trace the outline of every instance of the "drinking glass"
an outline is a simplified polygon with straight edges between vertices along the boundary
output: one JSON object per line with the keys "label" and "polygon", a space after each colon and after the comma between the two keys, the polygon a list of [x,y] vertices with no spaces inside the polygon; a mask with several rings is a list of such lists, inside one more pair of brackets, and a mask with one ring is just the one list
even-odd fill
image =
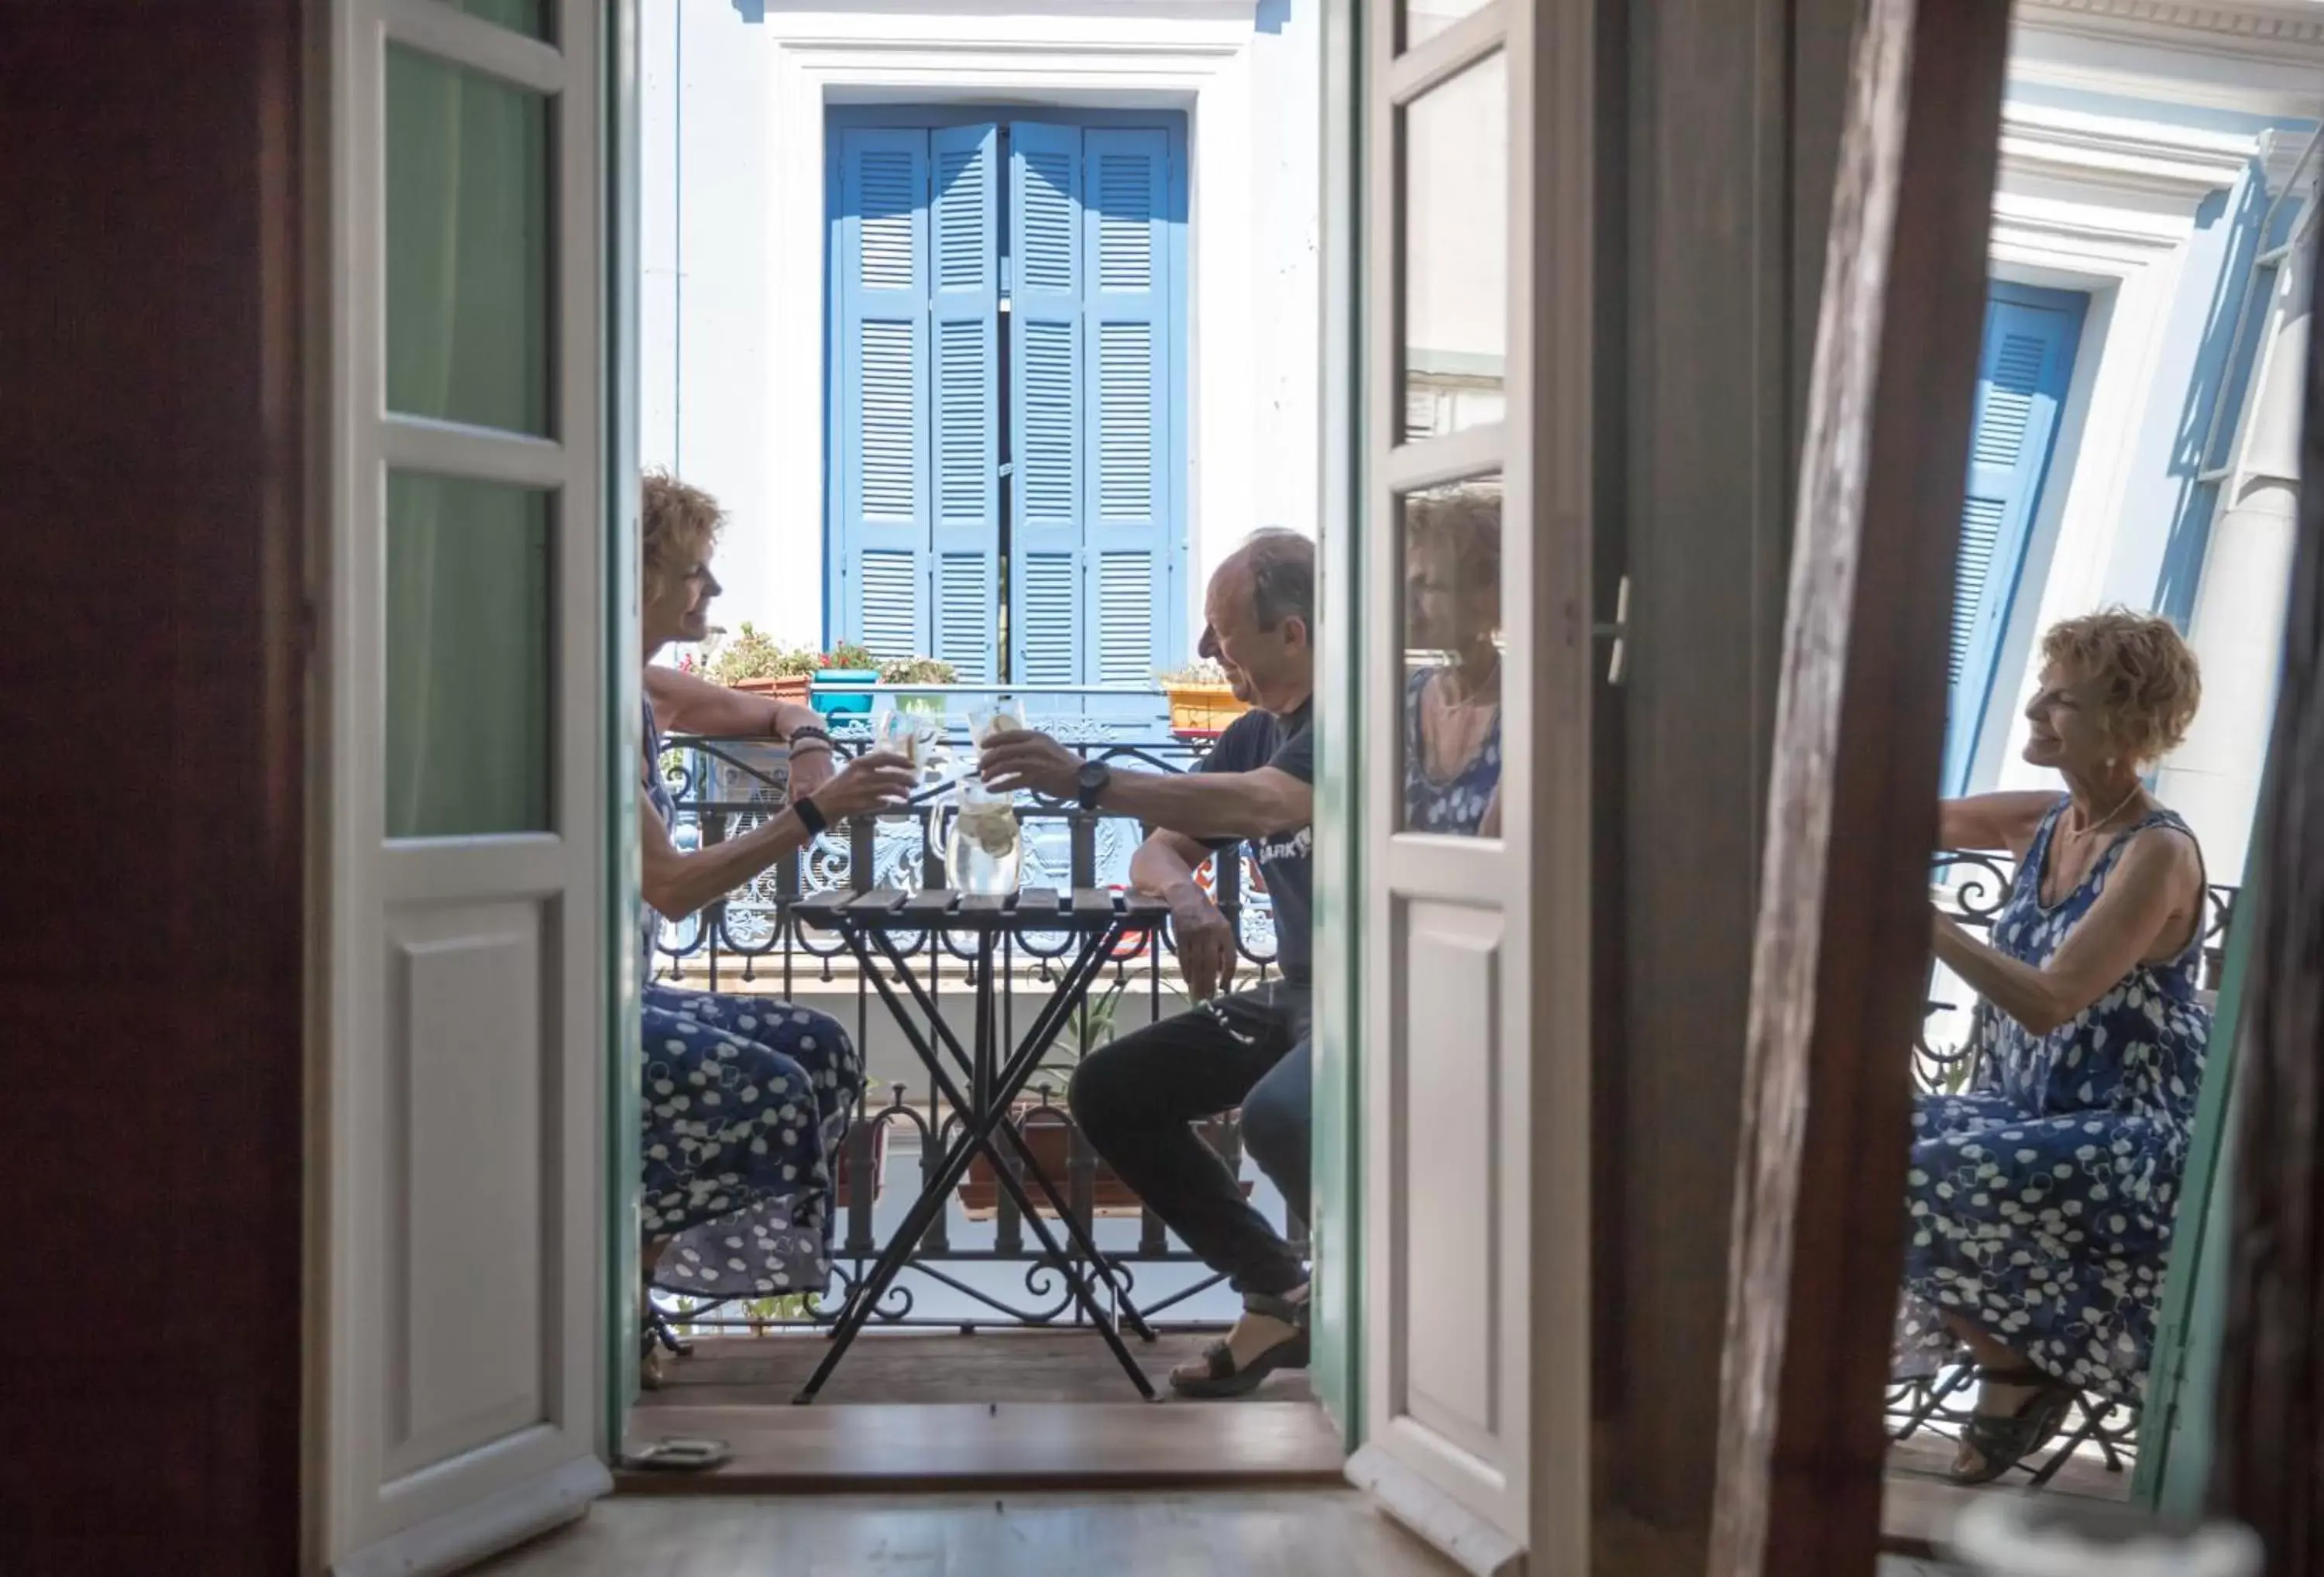
{"label": "drinking glass", "polygon": [[896,753],[917,770],[927,765],[927,739],[923,719],[917,715],[891,707],[883,707],[873,719],[873,749]]}
{"label": "drinking glass", "polygon": [[969,715],[973,742],[981,749],[996,734],[1024,731],[1028,726],[1022,702],[1013,696],[1002,696],[972,708]]}

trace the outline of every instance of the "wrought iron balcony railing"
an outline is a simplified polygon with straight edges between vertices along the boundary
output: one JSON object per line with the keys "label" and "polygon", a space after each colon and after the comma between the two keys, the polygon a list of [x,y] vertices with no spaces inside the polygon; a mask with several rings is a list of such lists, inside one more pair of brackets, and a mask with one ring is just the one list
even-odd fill
{"label": "wrought iron balcony railing", "polygon": [[[940,806],[833,830],[704,913],[661,931],[657,975],[675,984],[711,989],[838,991],[853,996],[860,1042],[881,1009],[837,939],[801,927],[790,910],[803,894],[855,886],[909,889],[945,884]],[[980,1204],[972,1185],[957,1210],[930,1228],[910,1266],[930,1306],[902,1283],[875,1316],[880,1323],[969,1327],[987,1323],[1045,1324],[1080,1318],[1055,1266],[1028,1239],[1005,1189]],[[1035,1084],[1046,1093],[1019,1120],[1029,1142],[1058,1159],[1071,1209],[1097,1226],[1102,1250],[1133,1287],[1136,1268],[1175,1268],[1184,1284],[1143,1303],[1146,1314],[1167,1323],[1207,1323],[1231,1316],[1231,1298],[1204,1299],[1222,1284],[1172,1242],[1161,1222],[1118,1188],[1056,1101],[1075,1061],[1111,1037],[1110,1012],[1102,1008],[1070,1028]],[[900,1084],[867,1093],[840,1167],[837,1290],[842,1298],[878,1251],[881,1169],[891,1148],[933,1167],[954,1120],[939,1102]],[[664,766],[678,804],[680,844],[731,838],[774,813],[785,793],[785,752],[763,741],[673,740]],[[1038,801],[1021,807],[1027,887],[1121,888],[1141,829],[1121,818]],[[1945,972],[1932,969],[1926,1016],[1911,1054],[1916,1087],[1933,1093],[1963,1089],[1970,1079],[1974,995]],[[1189,770],[1200,763],[1206,742],[1164,736],[1152,720],[1043,718],[1042,727],[1091,756],[1158,770]],[[1972,929],[1989,929],[2008,894],[2015,870],[2005,855],[1953,850],[1936,857],[1932,890],[1949,913]],[[1264,979],[1276,955],[1272,909],[1254,866],[1242,854],[1213,862],[1213,897],[1235,923],[1251,976]],[[1896,1381],[1887,1397],[1893,1435],[1901,1441],[1923,1429],[1957,1432],[1975,1395],[1969,1371],[1950,1369],[1929,1379]],[[1163,932],[1157,946],[1127,945],[1100,1001],[1108,1006],[1135,991],[1154,1019],[1176,1007],[1173,939]],[[687,1325],[761,1328],[829,1324],[836,1308],[810,1297],[674,1311]],[[2134,1454],[2137,1410],[2087,1405],[2068,1438],[2035,1474],[2043,1482],[2074,1448],[2091,1444],[2116,1469]],[[1002,1011],[1010,1015],[1015,985],[1049,979],[1070,938],[1017,938],[1003,960]],[[2238,890],[2214,883],[2207,912],[2205,987],[2216,991]],[[936,935],[915,944],[966,973],[973,953],[966,941]],[[843,757],[869,747],[871,729],[861,721],[834,726],[835,745]],[[1233,1166],[1240,1156],[1231,1120],[1210,1135]],[[996,1290],[992,1271],[1021,1276],[1021,1291]],[[964,729],[945,729],[945,746],[965,756]],[[1275,1204],[1279,1222],[1298,1239],[1305,1230]]]}
{"label": "wrought iron balcony railing", "polygon": [[[943,804],[836,827],[696,917],[660,928],[655,976],[678,987],[820,996],[844,995],[859,1045],[868,1046],[885,1010],[838,938],[802,925],[794,909],[802,896],[839,888],[945,886]],[[1183,1007],[1167,930],[1154,945],[1131,941],[1036,1074],[1037,1102],[1022,1111],[1017,1126],[1063,1182],[1069,1207],[1088,1224],[1151,1323],[1205,1325],[1231,1319],[1237,1300],[1117,1183],[1068,1118],[1060,1097],[1074,1064],[1111,1038],[1118,1003],[1135,995],[1150,1022]],[[1082,1319],[1055,1262],[1028,1237],[1013,1199],[973,1171],[953,1211],[937,1219],[874,1318],[881,1324],[973,1328],[984,1323],[1043,1324]],[[900,1082],[867,1093],[845,1141],[838,1174],[835,1291],[844,1300],[884,1242],[883,1173],[890,1155],[916,1154],[923,1169],[934,1169],[958,1120],[932,1092]],[[737,835],[777,812],[787,792],[787,752],[763,740],[673,739],[662,764],[677,801],[679,845],[700,846]],[[1024,840],[1023,885],[1066,890],[1122,888],[1141,829],[1129,820],[1030,798],[1018,809]],[[1044,717],[1039,725],[1089,756],[1157,771],[1186,770],[1198,764],[1208,742],[1162,736],[1153,720]],[[1268,979],[1276,955],[1272,909],[1255,866],[1241,851],[1204,872],[1214,900],[1235,924],[1249,980]],[[665,1312],[687,1327],[763,1329],[828,1325],[838,1303],[813,1296],[709,1306],[673,1300]],[[1019,988],[1038,991],[1070,949],[1072,937],[1029,933],[1006,942],[997,983],[1004,1028],[1017,1023]],[[970,939],[937,933],[899,946],[958,981],[966,979],[975,954]],[[834,719],[834,747],[844,759],[870,746],[872,731],[862,720]],[[1240,1135],[1229,1119],[1208,1135],[1233,1167],[1240,1163]],[[1296,1243],[1305,1231],[1268,1193],[1260,1202]],[[942,742],[956,756],[968,752],[964,729],[947,727]],[[1160,1287],[1138,1288],[1139,1268],[1167,1277]]]}

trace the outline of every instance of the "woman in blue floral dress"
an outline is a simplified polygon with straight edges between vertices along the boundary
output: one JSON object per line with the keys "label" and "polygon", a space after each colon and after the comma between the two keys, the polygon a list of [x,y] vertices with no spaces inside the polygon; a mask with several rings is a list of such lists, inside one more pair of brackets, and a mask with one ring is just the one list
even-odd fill
{"label": "woman in blue floral dress", "polygon": [[[853,1042],[835,1019],[768,997],[694,991],[646,984],[641,1029],[643,1261],[647,1285],[702,1298],[751,1297],[819,1290],[827,1279],[832,1160],[864,1083]],[[785,708],[650,667],[642,735],[641,979],[650,980],[652,939],[662,919],[680,920],[756,877],[834,821],[887,807],[909,790],[911,770],[896,755],[868,753],[835,775],[829,771],[830,742],[804,708]],[[756,827],[706,848],[683,852],[670,839],[677,808],[661,770],[657,708],[679,725],[707,734],[775,733],[791,746],[794,771],[789,807]],[[707,632],[707,608],[721,588],[707,566],[723,515],[709,495],[663,475],[645,480],[643,630],[647,659],[673,641],[699,641]],[[654,1351],[649,1345],[647,1381],[654,1383]]]}
{"label": "woman in blue floral dress", "polygon": [[1471,483],[1416,493],[1407,503],[1406,649],[1441,654],[1439,660],[1408,674],[1404,713],[1404,828],[1416,832],[1494,836],[1499,834],[1499,788],[1502,762],[1499,721],[1501,502],[1497,487]]}
{"label": "woman in blue floral dress", "polygon": [[2142,1397],[2210,1020],[2198,995],[2206,892],[2202,858],[2186,823],[2147,796],[2140,774],[2181,740],[2200,696],[2195,661],[2175,630],[2161,618],[2113,611],[2064,622],[2047,633],[2024,759],[2061,772],[2068,794],[1997,794],[1945,805],[1941,835],[1944,847],[2009,849],[2017,872],[1987,942],[1941,915],[1935,938],[1937,956],[1980,995],[1971,1042],[1975,1073],[1966,1094],[1921,1096],[1914,1111],[1899,1373],[1923,1373],[1968,1350],[1982,1384],[1952,1471],[1960,1482],[1987,1482],[2042,1447],[2064,1423],[2077,1393],[2127,1401]]}

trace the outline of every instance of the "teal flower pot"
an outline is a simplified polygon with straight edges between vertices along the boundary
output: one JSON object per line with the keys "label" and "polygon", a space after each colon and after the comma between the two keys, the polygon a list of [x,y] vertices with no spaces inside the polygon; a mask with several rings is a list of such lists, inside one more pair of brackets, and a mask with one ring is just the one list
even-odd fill
{"label": "teal flower pot", "polygon": [[[851,670],[827,669],[816,674],[812,705],[826,716],[869,715],[874,698],[867,688],[880,681],[876,670]],[[827,687],[835,685],[859,685],[868,687],[859,692],[835,691]]]}

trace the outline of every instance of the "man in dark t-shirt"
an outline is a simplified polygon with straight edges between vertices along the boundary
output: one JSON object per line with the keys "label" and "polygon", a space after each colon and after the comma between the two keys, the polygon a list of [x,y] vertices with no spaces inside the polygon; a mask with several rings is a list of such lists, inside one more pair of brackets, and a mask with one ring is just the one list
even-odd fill
{"label": "man in dark t-shirt", "polygon": [[[1191,1397],[1243,1395],[1275,1370],[1308,1362],[1308,1272],[1298,1253],[1244,1197],[1231,1168],[1196,1135],[1193,1122],[1240,1107],[1242,1143],[1301,1220],[1308,1215],[1311,1143],[1310,1003],[1314,558],[1313,543],[1289,531],[1261,531],[1218,568],[1207,590],[1202,653],[1220,661],[1237,696],[1255,707],[1228,728],[1196,773],[1144,773],[1091,761],[1039,733],[1011,733],[985,745],[980,770],[994,788],[1026,788],[1138,818],[1153,831],[1131,860],[1133,884],[1168,901],[1179,963],[1196,1009],[1139,1030],[1086,1057],[1070,1083],[1070,1110],[1091,1144],[1190,1249],[1243,1293],[1245,1313],[1227,1338],[1169,1376],[1173,1389]],[[1233,927],[1200,888],[1194,875],[1212,853],[1250,844],[1274,907],[1280,979],[1231,992],[1239,961]]]}

